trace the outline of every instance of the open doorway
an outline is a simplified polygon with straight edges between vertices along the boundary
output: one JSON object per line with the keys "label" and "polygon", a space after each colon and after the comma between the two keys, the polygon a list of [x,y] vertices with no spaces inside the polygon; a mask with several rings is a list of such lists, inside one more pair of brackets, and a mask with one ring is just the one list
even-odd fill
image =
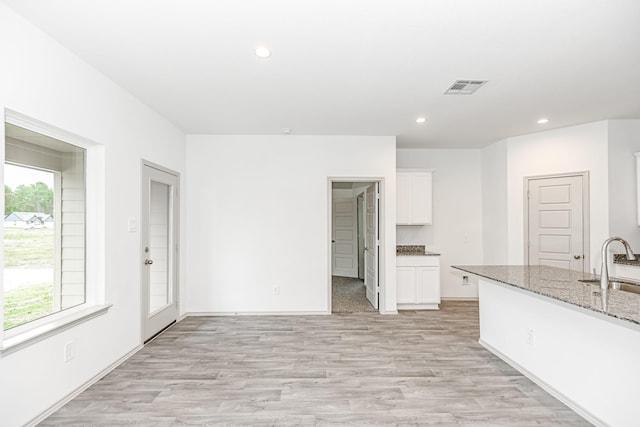
{"label": "open doorway", "polygon": [[330,263],[331,281],[330,285],[331,309],[333,313],[378,312],[380,288],[379,284],[380,226],[380,202],[379,183],[375,181],[331,181],[331,211],[330,215],[331,233],[331,252]]}

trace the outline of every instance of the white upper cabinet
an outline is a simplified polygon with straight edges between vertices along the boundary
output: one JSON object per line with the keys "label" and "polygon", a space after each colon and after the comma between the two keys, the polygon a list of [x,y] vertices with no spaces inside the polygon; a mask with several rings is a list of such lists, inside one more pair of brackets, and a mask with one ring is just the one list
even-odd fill
{"label": "white upper cabinet", "polygon": [[432,225],[432,171],[398,170],[397,175],[397,216],[396,221],[397,225]]}

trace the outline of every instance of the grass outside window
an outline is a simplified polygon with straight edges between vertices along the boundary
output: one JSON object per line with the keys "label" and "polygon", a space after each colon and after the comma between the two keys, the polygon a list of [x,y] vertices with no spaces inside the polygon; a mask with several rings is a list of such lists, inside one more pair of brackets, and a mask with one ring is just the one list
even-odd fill
{"label": "grass outside window", "polygon": [[50,228],[38,228],[30,229],[5,227],[4,231],[5,269],[5,287],[11,286],[11,277],[24,277],[26,282],[5,291],[4,312],[4,328],[9,329],[29,322],[53,313],[54,308],[53,301],[54,287],[53,280],[38,282],[38,275],[42,278],[43,274],[33,274],[54,267],[54,230]]}

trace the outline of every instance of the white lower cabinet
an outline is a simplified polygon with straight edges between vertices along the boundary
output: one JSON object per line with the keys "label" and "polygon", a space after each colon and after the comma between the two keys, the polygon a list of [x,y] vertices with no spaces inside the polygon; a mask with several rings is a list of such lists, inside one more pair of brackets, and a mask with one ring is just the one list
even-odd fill
{"label": "white lower cabinet", "polygon": [[397,279],[397,305],[398,309],[438,309],[440,302],[440,261],[438,256],[398,256],[396,269]]}

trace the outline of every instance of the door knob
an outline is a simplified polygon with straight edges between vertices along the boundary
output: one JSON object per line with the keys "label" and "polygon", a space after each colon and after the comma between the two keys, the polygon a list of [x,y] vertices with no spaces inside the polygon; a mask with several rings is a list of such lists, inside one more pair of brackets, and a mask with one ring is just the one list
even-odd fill
{"label": "door knob", "polygon": [[574,259],[578,260],[581,259],[581,255],[574,255]]}
{"label": "door knob", "polygon": [[149,265],[153,264],[153,260],[150,259],[146,259],[144,263],[145,265]]}

